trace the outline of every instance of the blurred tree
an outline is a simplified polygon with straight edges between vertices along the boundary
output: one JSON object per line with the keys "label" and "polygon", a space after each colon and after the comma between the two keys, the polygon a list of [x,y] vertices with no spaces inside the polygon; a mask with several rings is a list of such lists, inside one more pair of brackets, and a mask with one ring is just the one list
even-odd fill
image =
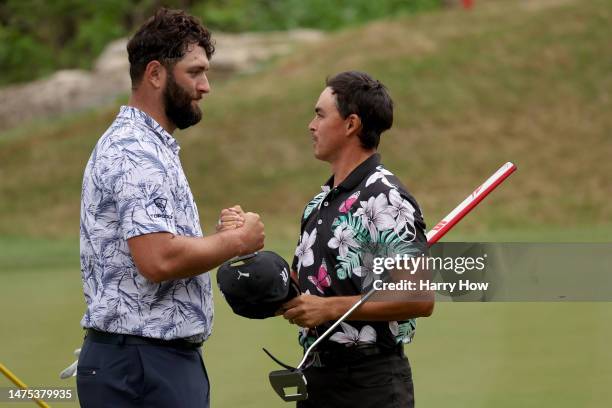
{"label": "blurred tree", "polygon": [[120,37],[128,35],[157,9],[162,6],[185,9],[202,18],[207,25],[213,29],[232,32],[247,31],[283,30],[304,27],[332,30],[403,12],[415,12],[440,7],[443,0],[365,0],[216,0],[105,0],[101,1],[79,0],[0,0],[0,68],[4,74],[0,77],[0,85],[33,79],[49,73],[57,69],[70,67],[89,68],[108,42]]}

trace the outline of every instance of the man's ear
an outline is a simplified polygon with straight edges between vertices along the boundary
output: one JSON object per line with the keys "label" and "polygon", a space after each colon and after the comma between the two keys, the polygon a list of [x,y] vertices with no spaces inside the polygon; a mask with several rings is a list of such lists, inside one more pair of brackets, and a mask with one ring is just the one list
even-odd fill
{"label": "man's ear", "polygon": [[352,114],[347,117],[346,121],[346,125],[347,133],[352,134],[354,134],[358,132],[361,128],[362,124],[361,125],[361,120],[359,116],[355,114]]}
{"label": "man's ear", "polygon": [[165,68],[160,62],[156,60],[151,60],[147,65],[145,69],[144,76],[144,80],[151,84],[155,89],[162,88],[165,82],[167,73]]}

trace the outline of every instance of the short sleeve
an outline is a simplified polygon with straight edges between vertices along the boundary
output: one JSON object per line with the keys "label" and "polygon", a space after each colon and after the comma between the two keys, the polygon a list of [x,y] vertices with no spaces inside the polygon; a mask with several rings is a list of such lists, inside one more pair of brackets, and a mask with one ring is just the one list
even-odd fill
{"label": "short sleeve", "polygon": [[116,205],[123,238],[127,240],[136,236],[159,232],[168,232],[176,234],[175,208],[175,199],[172,189],[172,183],[169,171],[164,163],[163,158],[154,153],[143,149],[124,153],[118,175],[112,179],[117,180],[111,189]]}

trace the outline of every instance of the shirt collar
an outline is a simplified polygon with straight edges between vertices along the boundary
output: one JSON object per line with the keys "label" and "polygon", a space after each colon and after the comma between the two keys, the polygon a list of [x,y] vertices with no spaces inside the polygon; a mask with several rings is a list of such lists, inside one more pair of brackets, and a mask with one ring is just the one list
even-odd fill
{"label": "shirt collar", "polygon": [[179,152],[180,148],[178,141],[147,113],[135,107],[123,105],[120,109],[118,116],[120,118],[133,120],[142,123],[148,127],[154,132],[155,132],[159,139],[175,153]]}
{"label": "shirt collar", "polygon": [[[380,154],[374,153],[367,159],[358,166],[346,177],[344,181],[337,186],[337,189],[340,189],[350,191],[356,188],[364,178],[373,172],[380,163]],[[328,180],[325,185],[333,189],[334,176],[332,175]]]}

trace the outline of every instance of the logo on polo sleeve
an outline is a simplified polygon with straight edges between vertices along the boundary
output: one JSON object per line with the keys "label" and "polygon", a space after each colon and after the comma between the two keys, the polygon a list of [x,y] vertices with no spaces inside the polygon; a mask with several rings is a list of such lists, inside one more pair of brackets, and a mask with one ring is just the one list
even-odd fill
{"label": "logo on polo sleeve", "polygon": [[172,219],[173,215],[168,213],[167,208],[167,204],[168,200],[165,198],[160,197],[153,199],[154,206],[149,206],[149,215],[153,218],[157,218]]}
{"label": "logo on polo sleeve", "polygon": [[164,213],[165,213],[166,203],[167,203],[167,199],[163,198],[157,198],[153,200],[158,209]]}

